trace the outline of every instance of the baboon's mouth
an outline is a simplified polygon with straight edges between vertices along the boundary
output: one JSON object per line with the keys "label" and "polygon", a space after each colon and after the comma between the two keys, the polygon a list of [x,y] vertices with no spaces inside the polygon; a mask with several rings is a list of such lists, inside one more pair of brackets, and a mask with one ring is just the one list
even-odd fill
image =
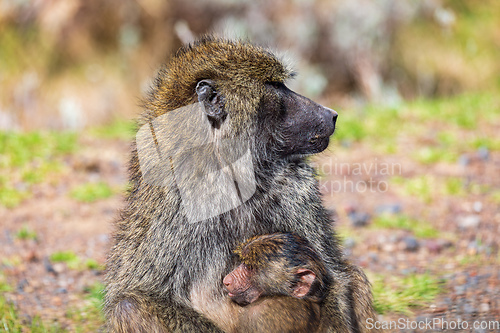
{"label": "baboon's mouth", "polygon": [[319,142],[323,142],[325,140],[329,140],[330,136],[331,135],[323,136],[317,135],[313,137],[307,141],[312,144],[315,144]]}

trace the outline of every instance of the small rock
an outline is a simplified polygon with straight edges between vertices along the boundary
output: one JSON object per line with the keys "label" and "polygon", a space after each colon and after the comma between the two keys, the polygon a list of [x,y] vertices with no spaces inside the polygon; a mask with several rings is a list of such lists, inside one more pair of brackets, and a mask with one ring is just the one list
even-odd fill
{"label": "small rock", "polygon": [[99,234],[97,237],[98,241],[102,243],[107,243],[109,240],[109,236],[106,234]]}
{"label": "small rock", "polygon": [[53,297],[52,300],[54,305],[58,307],[62,305],[62,299],[59,297]]}
{"label": "small rock", "polygon": [[341,142],[341,146],[344,148],[350,148],[352,144],[352,141],[350,140],[342,140]]}
{"label": "small rock", "polygon": [[397,243],[399,239],[397,235],[393,234],[391,234],[387,239],[387,240],[389,243],[393,243],[393,244]]}
{"label": "small rock", "polygon": [[[416,321],[417,323],[421,323],[432,322],[433,318],[431,316],[427,315],[420,315],[416,317]],[[425,324],[421,324],[422,327],[425,327]]]}
{"label": "small rock", "polygon": [[375,262],[375,263],[379,261],[379,259],[378,255],[374,252],[370,252],[368,255],[369,259],[373,262]]}
{"label": "small rock", "polygon": [[24,292],[25,286],[26,288],[29,284],[28,280],[27,279],[23,279],[18,283],[16,288],[18,292]]}
{"label": "small rock", "polygon": [[475,201],[473,204],[473,209],[476,213],[480,213],[482,210],[483,206],[482,202],[479,201]]}
{"label": "small rock", "polygon": [[470,161],[469,157],[465,154],[462,154],[458,159],[458,163],[459,165],[464,167],[468,165],[469,165]]}
{"label": "small rock", "polygon": [[437,241],[439,245],[443,248],[449,248],[453,246],[453,242],[449,241],[451,240],[442,239],[438,239]]}
{"label": "small rock", "polygon": [[457,295],[461,295],[465,294],[466,287],[462,285],[458,286],[454,286],[455,292]]}
{"label": "small rock", "polygon": [[477,309],[468,303],[467,302],[464,306],[464,312],[468,314],[472,314],[472,315],[477,313]]}
{"label": "small rock", "polygon": [[5,237],[10,245],[11,244],[13,243],[13,238],[11,232],[9,230],[5,230],[4,233]]}
{"label": "small rock", "polygon": [[408,275],[416,273],[417,269],[414,267],[410,267],[412,268],[407,268],[403,269],[400,271],[402,275]]}
{"label": "small rock", "polygon": [[463,274],[461,274],[457,276],[455,280],[458,285],[463,285],[467,283],[467,276]]}
{"label": "small rock", "polygon": [[471,256],[475,255],[480,252],[478,251],[480,250],[478,245],[476,241],[473,241],[468,245],[467,250],[467,254]]}
{"label": "small rock", "polygon": [[479,226],[480,221],[480,217],[476,215],[466,215],[464,216],[459,216],[457,219],[457,223],[458,225],[461,229],[476,228]]}
{"label": "small rock", "polygon": [[391,243],[387,244],[383,244],[382,246],[382,250],[386,252],[394,252],[396,250],[396,246],[394,244],[390,244]]}
{"label": "small rock", "polygon": [[425,242],[425,248],[431,253],[432,253],[436,254],[441,252],[442,248],[441,243],[440,245],[437,241],[431,240],[429,240]]}
{"label": "small rock", "polygon": [[53,265],[53,270],[57,273],[61,273],[65,271],[66,267],[67,266],[63,263],[56,263],[54,264]]}
{"label": "small rock", "polygon": [[370,217],[367,213],[361,212],[353,212],[348,215],[351,221],[351,224],[355,227],[362,227],[367,225]]}
{"label": "small rock", "polygon": [[347,216],[348,215],[355,213],[357,210],[357,205],[355,203],[351,202],[349,202],[343,207],[345,212],[346,212]]}
{"label": "small rock", "polygon": [[54,268],[52,264],[46,256],[43,261],[44,266],[47,272],[55,274],[57,274],[57,273]]}
{"label": "small rock", "polygon": [[24,257],[25,261],[30,262],[36,262],[38,260],[38,256],[37,253],[35,249],[32,249],[25,253]]}
{"label": "small rock", "polygon": [[353,248],[356,244],[355,240],[352,238],[346,238],[344,241],[344,247],[349,249]]}
{"label": "small rock", "polygon": [[55,291],[56,294],[64,294],[68,292],[66,288],[57,288]]}
{"label": "small rock", "polygon": [[405,248],[406,251],[414,252],[418,250],[420,245],[419,244],[418,240],[415,237],[411,236],[407,236],[403,238],[403,241]]}
{"label": "small rock", "polygon": [[489,312],[490,308],[489,304],[487,303],[481,303],[479,309],[481,310],[479,311],[485,313]]}
{"label": "small rock", "polygon": [[480,147],[477,151],[477,153],[478,157],[484,161],[487,161],[489,158],[489,151],[487,147]]}
{"label": "small rock", "polygon": [[391,204],[381,205],[376,207],[375,211],[378,215],[387,214],[396,214],[401,212],[402,208],[400,204],[398,203],[394,203],[396,204]]}

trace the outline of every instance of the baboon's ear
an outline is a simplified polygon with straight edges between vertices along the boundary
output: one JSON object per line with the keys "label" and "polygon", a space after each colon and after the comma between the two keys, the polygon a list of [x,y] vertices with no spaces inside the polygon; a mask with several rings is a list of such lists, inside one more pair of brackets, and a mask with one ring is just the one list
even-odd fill
{"label": "baboon's ear", "polygon": [[219,128],[222,123],[226,118],[227,114],[224,109],[223,101],[222,97],[215,87],[215,83],[211,80],[206,79],[198,82],[196,88],[196,92],[198,97],[198,101],[204,105],[204,108],[207,115],[208,119],[215,128]]}
{"label": "baboon's ear", "polygon": [[293,296],[298,297],[296,298],[301,298],[308,294],[314,281],[316,278],[316,274],[312,271],[308,269],[303,268],[299,268],[296,273],[299,279],[294,289],[293,290]]}

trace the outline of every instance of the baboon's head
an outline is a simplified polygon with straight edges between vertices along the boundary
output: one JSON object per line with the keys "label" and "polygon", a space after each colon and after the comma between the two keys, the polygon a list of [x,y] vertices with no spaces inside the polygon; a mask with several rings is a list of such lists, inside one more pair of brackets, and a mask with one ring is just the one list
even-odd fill
{"label": "baboon's head", "polygon": [[240,244],[235,252],[240,262],[240,264],[222,280],[231,298],[240,305],[252,303],[260,297],[281,295],[304,299],[315,302],[321,302],[324,298],[331,282],[325,267],[317,252],[311,246],[308,241],[294,234],[288,233],[276,233],[253,237]]}
{"label": "baboon's head", "polygon": [[168,112],[196,102],[200,102],[215,135],[224,138],[239,136],[248,137],[255,146],[254,153],[267,159],[278,159],[304,155],[320,152],[328,146],[329,138],[334,132],[337,115],[335,111],[324,107],[288,89],[284,83],[294,75],[275,55],[261,48],[242,42],[237,42],[207,37],[179,50],[170,62],[160,71],[150,95],[145,104],[146,109],[150,110],[146,115],[146,121],[162,115]]}

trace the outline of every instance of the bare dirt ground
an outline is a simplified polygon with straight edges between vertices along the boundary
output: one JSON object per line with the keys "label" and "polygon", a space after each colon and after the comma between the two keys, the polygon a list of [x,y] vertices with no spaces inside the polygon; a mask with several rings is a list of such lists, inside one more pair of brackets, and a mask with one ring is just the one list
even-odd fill
{"label": "bare dirt ground", "polygon": [[[440,292],[436,298],[404,315],[389,312],[379,317],[380,321],[407,319],[415,323],[424,323],[435,318],[467,321],[467,329],[449,331],[496,332],[494,328],[472,330],[473,321],[500,321],[500,267],[498,247],[500,232],[500,209],[498,204],[488,199],[484,193],[468,186],[461,195],[443,195],[433,189],[439,180],[449,176],[465,178],[470,184],[485,184],[500,189],[500,152],[491,152],[485,159],[471,151],[466,164],[422,166],[403,155],[381,155],[360,145],[345,147],[334,141],[330,149],[314,159],[320,170],[321,184],[325,203],[336,219],[335,226],[343,238],[347,255],[369,273],[370,277],[402,277],[412,274],[427,274],[442,281]],[[92,259],[104,265],[114,218],[122,203],[122,194],[90,203],[81,203],[68,195],[72,187],[87,182],[104,181],[114,188],[123,189],[126,184],[126,166],[129,144],[124,140],[104,139],[82,136],[79,143],[82,148],[72,155],[64,157],[64,172],[33,186],[33,196],[14,208],[8,209],[0,206],[1,225],[0,242],[0,272],[12,289],[3,295],[15,305],[22,320],[28,322],[35,316],[41,317],[44,323],[55,324],[70,331],[92,332],[98,330],[102,322],[98,315],[89,315],[95,307],[89,298],[89,290],[103,279],[102,268],[80,266],[75,268],[67,263],[50,261],[51,254],[62,251],[73,251],[82,261]],[[416,237],[412,228],[380,228],[373,221],[385,211],[393,211],[429,223],[437,232],[428,237]],[[436,177],[436,184],[431,183],[433,194],[424,201],[415,194],[404,192],[393,176],[404,178],[431,174]],[[16,235],[23,226],[36,232],[36,239],[19,239]],[[386,164],[397,166],[389,175],[381,171]],[[367,167],[361,172],[354,171],[357,162]],[[371,180],[373,186],[383,186],[372,191],[366,186]],[[350,189],[350,183],[338,183],[348,181],[358,186],[358,191]],[[420,326],[416,331],[433,331],[428,327]],[[399,327],[389,331],[415,331]],[[327,165],[340,167],[345,162],[343,169],[333,169]]]}

